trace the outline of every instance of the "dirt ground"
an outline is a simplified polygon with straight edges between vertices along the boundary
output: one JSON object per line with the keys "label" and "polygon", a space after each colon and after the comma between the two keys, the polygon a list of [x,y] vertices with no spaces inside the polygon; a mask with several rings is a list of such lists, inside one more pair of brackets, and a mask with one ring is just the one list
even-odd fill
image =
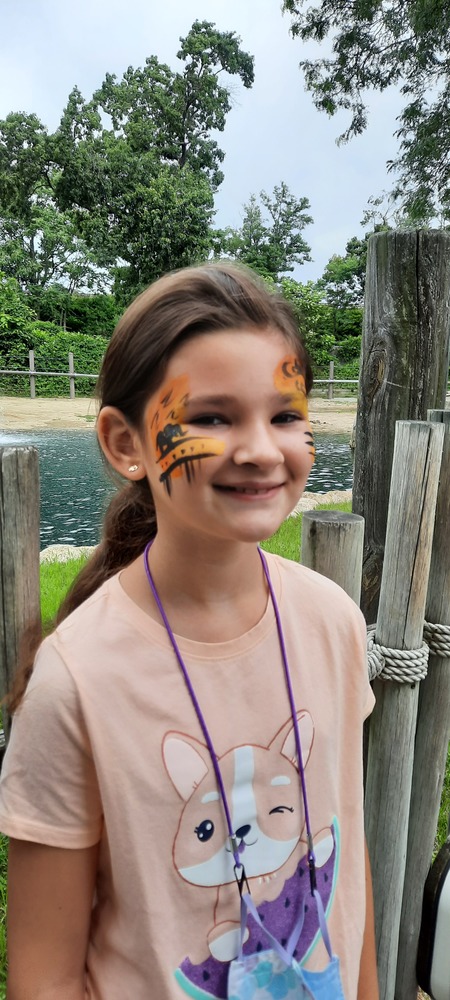
{"label": "dirt ground", "polygon": [[[14,397],[0,396],[0,430],[40,430],[48,428],[73,429],[83,429],[94,424],[96,415],[96,402],[89,398],[38,398],[34,399]],[[340,398],[333,400],[318,398],[312,398],[310,402],[310,416],[313,429],[323,432],[351,434],[356,414],[356,398]]]}

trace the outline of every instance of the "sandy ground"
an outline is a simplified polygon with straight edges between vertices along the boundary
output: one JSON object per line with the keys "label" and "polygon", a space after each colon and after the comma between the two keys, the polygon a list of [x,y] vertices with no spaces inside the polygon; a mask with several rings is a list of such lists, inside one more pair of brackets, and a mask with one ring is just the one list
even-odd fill
{"label": "sandy ground", "polygon": [[[39,430],[47,428],[76,429],[84,429],[94,424],[96,413],[96,402],[89,398],[40,398],[34,399],[0,396],[0,430]],[[313,428],[323,432],[351,434],[356,412],[356,398],[339,398],[331,401],[321,398],[312,398],[310,402],[310,417]]]}

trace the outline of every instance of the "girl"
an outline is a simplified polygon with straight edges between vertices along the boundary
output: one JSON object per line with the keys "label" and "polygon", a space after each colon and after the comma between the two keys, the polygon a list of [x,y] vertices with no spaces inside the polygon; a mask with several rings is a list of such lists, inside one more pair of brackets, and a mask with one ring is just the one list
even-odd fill
{"label": "girl", "polygon": [[[265,560],[256,543],[272,535],[299,501],[315,455],[306,409],[312,374],[295,322],[285,303],[247,272],[229,265],[212,264],[165,276],[137,298],[122,318],[107,350],[99,380],[98,440],[109,465],[127,481],[107,512],[103,540],[64,604],[56,631],[41,644],[25,693],[24,671],[11,700],[15,718],[1,783],[0,826],[10,837],[9,940],[9,1000],[174,1000],[236,996],[228,976],[241,946],[239,891],[249,890],[258,912],[246,921],[242,954],[254,962],[269,945],[264,927],[274,935],[280,952],[294,936],[296,969],[312,970],[308,996],[342,997],[338,977],[329,993],[316,970],[329,970],[313,889],[318,887],[340,963],[345,1000],[373,1000],[377,997],[369,882],[365,881],[361,749],[362,722],[373,706],[365,663],[365,627],[359,610],[337,586],[305,568],[272,555]],[[274,973],[263,996],[286,996]],[[239,996],[251,996],[247,979]]]}

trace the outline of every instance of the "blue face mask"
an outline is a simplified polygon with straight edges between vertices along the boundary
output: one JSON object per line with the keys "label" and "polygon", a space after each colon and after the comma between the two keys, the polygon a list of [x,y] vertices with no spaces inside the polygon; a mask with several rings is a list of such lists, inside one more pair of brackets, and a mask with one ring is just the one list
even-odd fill
{"label": "blue face mask", "polygon": [[[304,915],[304,909],[294,927],[285,948],[265,929],[250,895],[246,893],[241,896],[241,943],[239,955],[230,965],[228,983],[228,1000],[345,1000],[340,977],[339,960],[332,952],[322,903],[317,888],[314,892],[322,935],[330,960],[326,968],[318,973],[302,969],[292,956],[302,931]],[[248,955],[242,953],[247,917],[249,912],[273,946],[269,949]]]}

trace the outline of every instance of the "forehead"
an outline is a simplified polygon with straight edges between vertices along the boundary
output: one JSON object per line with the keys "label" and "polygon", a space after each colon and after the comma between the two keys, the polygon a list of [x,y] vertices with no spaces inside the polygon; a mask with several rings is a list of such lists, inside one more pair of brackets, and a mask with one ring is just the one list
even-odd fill
{"label": "forehead", "polygon": [[287,355],[294,355],[294,346],[277,328],[269,328],[263,330],[247,329],[237,329],[201,334],[193,337],[179,347],[170,360],[166,370],[164,382],[183,374],[188,376],[192,392],[209,380],[216,382],[234,381],[239,384],[247,380],[248,388],[256,380],[270,380],[272,384],[276,368]]}

